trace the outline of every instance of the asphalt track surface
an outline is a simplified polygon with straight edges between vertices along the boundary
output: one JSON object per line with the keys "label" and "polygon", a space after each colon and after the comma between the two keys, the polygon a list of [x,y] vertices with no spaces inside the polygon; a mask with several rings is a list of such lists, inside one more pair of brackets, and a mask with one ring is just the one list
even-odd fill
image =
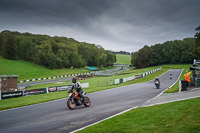
{"label": "asphalt track surface", "polygon": [[[83,107],[85,106],[78,107],[74,110],[69,110],[66,104],[67,98],[49,102],[45,103],[28,106],[24,107],[0,112],[0,133],[37,133],[46,132],[51,133],[70,132],[106,118],[133,107],[140,106],[150,99],[156,96],[169,86],[173,84],[178,78],[181,72],[181,69],[173,69],[168,71],[164,74],[159,77],[161,84],[161,89],[156,89],[153,81],[125,86],[107,90],[97,92],[88,94],[90,98],[92,103],[90,107]],[[173,74],[173,78],[171,81],[168,77],[171,72]]]}

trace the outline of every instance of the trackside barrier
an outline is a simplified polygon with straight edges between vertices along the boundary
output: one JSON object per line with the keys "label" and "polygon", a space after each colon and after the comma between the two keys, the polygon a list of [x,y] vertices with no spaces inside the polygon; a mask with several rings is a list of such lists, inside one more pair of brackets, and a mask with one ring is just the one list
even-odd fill
{"label": "trackside barrier", "polygon": [[[144,77],[149,75],[162,69],[160,68],[162,67],[152,70],[149,71],[141,74],[138,74],[138,75],[125,78],[119,79],[115,79],[114,82],[115,80],[114,84],[116,85],[120,83],[126,82],[132,80]],[[110,81],[110,83],[111,83],[111,82]]]}
{"label": "trackside barrier", "polygon": [[86,73],[82,73],[74,74],[64,75],[52,77],[48,77],[42,78],[32,79],[28,80],[18,81],[18,83],[28,82],[35,81],[45,80],[50,79],[61,78],[65,77],[69,77],[81,75],[90,75],[95,73],[93,72],[90,72]]}
{"label": "trackside barrier", "polygon": [[119,82],[119,79],[115,79],[115,84],[119,84],[120,80]]}
{"label": "trackside barrier", "polygon": [[88,88],[89,87],[89,83],[82,83],[81,86],[83,88]]}
{"label": "trackside barrier", "polygon": [[[0,93],[0,101],[2,97],[2,99],[17,97],[25,96],[34,95],[49,93],[51,92],[64,91],[71,89],[72,85],[67,85],[65,86],[60,86],[52,87],[37,89],[26,90],[20,91],[11,92],[3,93],[1,95],[1,90]],[[82,88],[86,88],[89,87],[89,83],[82,83],[81,86]]]}
{"label": "trackside barrier", "polygon": [[17,91],[13,92],[10,92],[2,93],[1,96],[2,99],[10,98],[23,96],[23,91]]}

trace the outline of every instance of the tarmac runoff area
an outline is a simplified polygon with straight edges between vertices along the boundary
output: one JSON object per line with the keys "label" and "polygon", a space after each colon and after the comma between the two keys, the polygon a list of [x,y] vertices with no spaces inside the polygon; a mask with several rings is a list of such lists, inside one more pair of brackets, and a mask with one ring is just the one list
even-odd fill
{"label": "tarmac runoff area", "polygon": [[168,103],[172,102],[185,100],[195,98],[200,97],[200,88],[195,88],[185,91],[178,92],[174,93],[162,93],[161,95],[157,96],[146,102],[140,107],[143,107],[152,106],[161,104]]}

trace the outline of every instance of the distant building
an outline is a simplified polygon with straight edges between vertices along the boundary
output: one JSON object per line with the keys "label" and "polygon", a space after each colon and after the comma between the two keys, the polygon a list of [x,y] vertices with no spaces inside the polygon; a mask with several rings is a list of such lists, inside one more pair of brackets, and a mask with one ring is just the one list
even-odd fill
{"label": "distant building", "polygon": [[16,75],[0,75],[0,87],[1,93],[9,92],[13,92],[18,90],[18,76]]}

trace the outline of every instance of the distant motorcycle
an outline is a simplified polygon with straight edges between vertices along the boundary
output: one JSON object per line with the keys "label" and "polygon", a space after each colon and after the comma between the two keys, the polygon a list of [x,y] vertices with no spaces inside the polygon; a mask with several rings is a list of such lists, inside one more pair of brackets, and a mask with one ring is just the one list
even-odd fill
{"label": "distant motorcycle", "polygon": [[157,76],[154,81],[154,83],[157,89],[161,88],[160,87],[160,82]]}
{"label": "distant motorcycle", "polygon": [[170,81],[172,78],[172,74],[170,74],[169,78],[170,76]]}
{"label": "distant motorcycle", "polygon": [[78,92],[76,92],[70,91],[69,93],[69,97],[67,101],[67,105],[69,109],[73,110],[77,107],[76,106],[86,105],[84,106],[89,107],[91,104],[90,99],[86,96],[85,95],[87,94],[84,92],[83,93],[83,94],[85,98],[85,102],[78,94]]}
{"label": "distant motorcycle", "polygon": [[159,89],[160,89],[160,84],[157,80],[155,83],[156,88]]}

